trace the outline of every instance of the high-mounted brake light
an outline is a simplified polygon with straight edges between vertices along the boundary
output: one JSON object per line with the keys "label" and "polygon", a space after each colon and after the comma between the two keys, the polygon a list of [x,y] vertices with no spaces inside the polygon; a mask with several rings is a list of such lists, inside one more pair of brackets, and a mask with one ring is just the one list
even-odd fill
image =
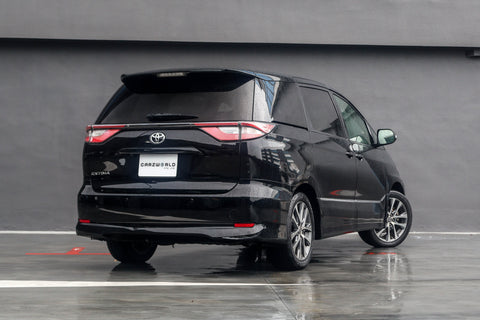
{"label": "high-mounted brake light", "polygon": [[185,72],[162,72],[157,74],[157,77],[161,78],[166,77],[182,77],[187,75],[189,73]]}
{"label": "high-mounted brake light", "polygon": [[93,125],[91,126],[87,126],[86,131],[87,131],[86,135],[85,142],[90,143],[100,143],[105,141],[117,133],[123,128],[126,126],[124,125]]}
{"label": "high-mounted brake light", "polygon": [[271,132],[275,126],[274,124],[265,123],[257,122],[224,122],[226,123],[218,122],[213,123],[195,123],[195,126],[197,126],[203,131],[207,133],[216,139],[220,141],[227,141],[248,140],[257,138],[265,135]]}

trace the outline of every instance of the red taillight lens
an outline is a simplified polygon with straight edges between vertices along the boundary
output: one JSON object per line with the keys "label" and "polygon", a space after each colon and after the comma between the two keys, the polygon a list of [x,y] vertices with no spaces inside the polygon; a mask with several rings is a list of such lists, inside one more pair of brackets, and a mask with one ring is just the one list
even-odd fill
{"label": "red taillight lens", "polygon": [[255,122],[241,122],[237,123],[195,123],[201,130],[207,133],[212,136],[216,139],[220,141],[230,141],[245,140],[254,139],[265,135],[271,132],[275,126],[274,124]]}
{"label": "red taillight lens", "polygon": [[124,125],[117,125],[111,126],[99,125],[95,125],[93,126],[88,126],[86,130],[87,130],[86,139],[85,137],[85,142],[90,143],[100,143],[105,141],[117,133],[123,128],[126,126]]}
{"label": "red taillight lens", "polygon": [[79,222],[82,223],[89,223],[92,221],[85,219],[79,219]]}
{"label": "red taillight lens", "polygon": [[216,127],[212,127],[214,126],[210,127],[201,127],[200,129],[212,136],[216,139],[222,141],[234,141],[239,140],[240,132],[240,127],[238,126],[232,127],[234,126]]}

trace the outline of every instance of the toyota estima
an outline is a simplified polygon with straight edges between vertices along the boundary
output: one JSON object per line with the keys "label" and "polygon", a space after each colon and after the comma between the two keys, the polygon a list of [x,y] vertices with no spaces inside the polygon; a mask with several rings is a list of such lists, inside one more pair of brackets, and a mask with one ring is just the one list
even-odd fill
{"label": "toyota estima", "polygon": [[79,219],[76,230],[79,235],[105,241],[113,257],[124,263],[144,262],[152,257],[157,245],[171,245],[177,243],[197,243],[261,245],[274,265],[285,269],[302,269],[311,261],[313,240],[356,231],[369,246],[392,247],[404,241],[411,227],[412,213],[399,173],[384,146],[396,141],[396,135],[390,129],[381,129],[375,132],[353,105],[339,93],[311,80],[241,70],[203,69],[199,70],[159,71],[121,76],[123,84],[107,104],[94,124],[88,126],[83,156],[84,181],[78,196]]}

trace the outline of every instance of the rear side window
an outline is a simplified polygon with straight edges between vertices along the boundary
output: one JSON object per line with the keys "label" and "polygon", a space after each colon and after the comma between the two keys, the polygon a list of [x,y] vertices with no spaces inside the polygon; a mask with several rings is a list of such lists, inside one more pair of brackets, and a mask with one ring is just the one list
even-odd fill
{"label": "rear side window", "polygon": [[[218,77],[207,77],[195,76],[188,79],[167,79],[141,80],[131,83],[124,81],[129,87],[124,86],[111,102],[97,123],[111,124],[122,123],[175,122],[252,120],[252,108],[253,102],[254,80],[250,78],[227,79]],[[233,80],[226,84],[229,80]]]}
{"label": "rear side window", "polygon": [[275,122],[293,125],[298,127],[307,128],[306,120],[299,92],[297,87],[294,83],[273,81],[268,81],[256,78],[255,83],[254,120],[262,121]]}
{"label": "rear side window", "polygon": [[307,87],[300,87],[307,113],[312,125],[312,127],[315,131],[328,133],[334,135],[340,135],[341,131],[340,122],[336,111],[332,101],[328,92],[323,90],[315,89]]}

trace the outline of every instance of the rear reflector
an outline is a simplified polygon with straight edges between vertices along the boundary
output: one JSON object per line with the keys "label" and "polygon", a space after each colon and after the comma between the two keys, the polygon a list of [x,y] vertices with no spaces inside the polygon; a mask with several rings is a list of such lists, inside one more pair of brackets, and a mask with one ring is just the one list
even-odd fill
{"label": "rear reflector", "polygon": [[90,143],[101,143],[105,141],[117,133],[123,128],[126,126],[124,125],[94,125],[90,126],[87,126],[86,131],[87,129],[86,139],[85,137],[85,142]]}
{"label": "rear reflector", "polygon": [[239,228],[251,228],[255,226],[255,224],[253,223],[236,223],[235,222],[234,227]]}
{"label": "rear reflector", "polygon": [[89,223],[92,221],[85,219],[79,219],[79,222],[82,223]]}
{"label": "rear reflector", "polygon": [[197,126],[203,131],[207,133],[216,139],[220,141],[229,141],[248,140],[258,138],[267,134],[271,132],[275,126],[275,125],[267,123],[253,122],[228,122],[222,123],[195,123],[195,126]]}

